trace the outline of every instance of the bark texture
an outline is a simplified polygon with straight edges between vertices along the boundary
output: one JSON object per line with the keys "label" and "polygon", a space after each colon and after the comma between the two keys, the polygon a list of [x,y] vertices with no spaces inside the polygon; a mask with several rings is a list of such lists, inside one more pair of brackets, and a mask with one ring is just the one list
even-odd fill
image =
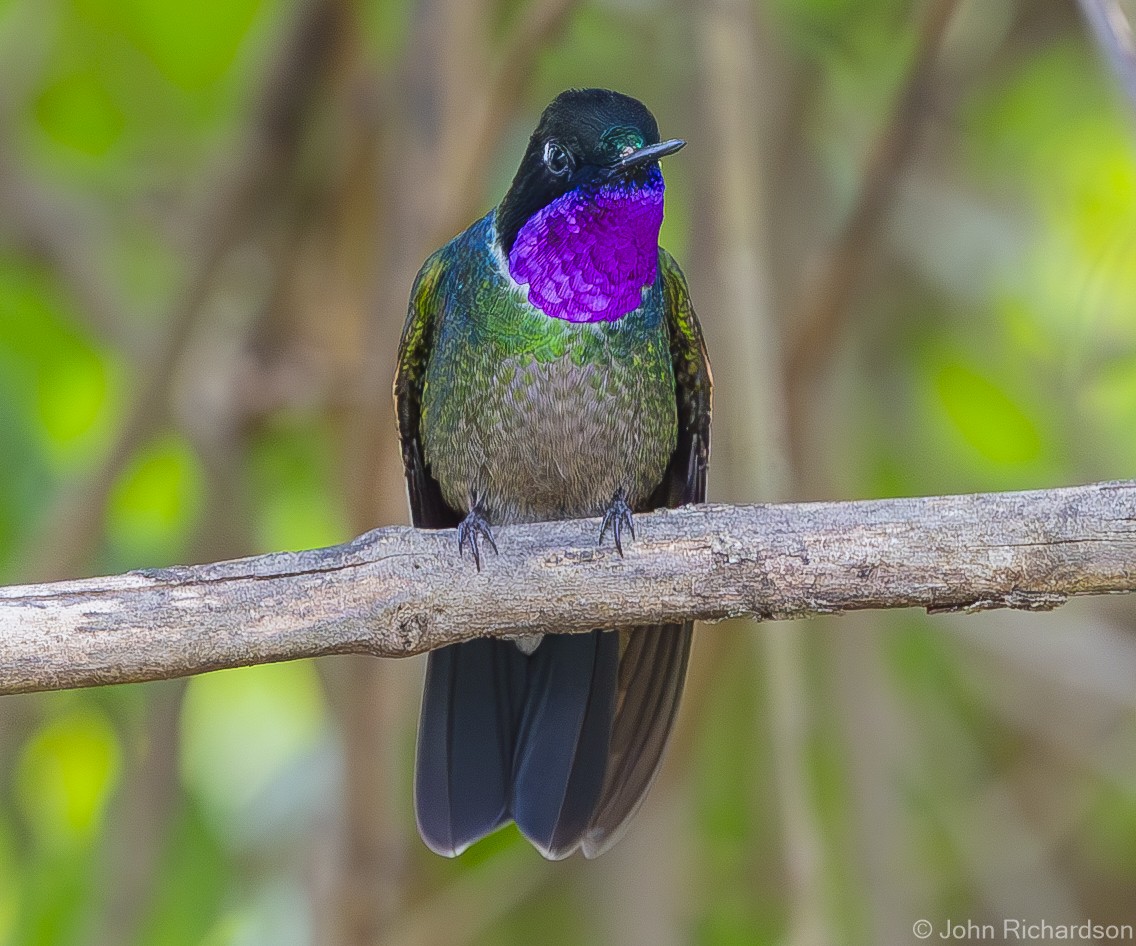
{"label": "bark texture", "polygon": [[341,546],[107,577],[0,589],[0,694],[169,678],[242,665],[338,653],[406,656],[471,637],[562,631],[749,615],[770,620],[872,608],[922,607],[935,612],[993,608],[1052,609],[1074,595],[1136,591],[1136,480],[1039,491],[848,502],[746,506],[706,505],[637,516],[637,540],[626,545],[624,559],[609,545],[597,547],[598,519],[498,528],[499,556],[488,555],[481,572],[457,553],[455,534],[398,527],[375,530]]}

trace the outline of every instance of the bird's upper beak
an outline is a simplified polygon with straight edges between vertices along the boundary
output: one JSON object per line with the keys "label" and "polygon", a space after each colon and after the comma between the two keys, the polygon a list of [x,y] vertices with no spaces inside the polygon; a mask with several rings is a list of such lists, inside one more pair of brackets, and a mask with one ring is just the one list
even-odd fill
{"label": "bird's upper beak", "polygon": [[619,171],[624,171],[632,169],[676,152],[685,146],[686,141],[678,138],[667,140],[632,151],[622,156],[616,164],[615,169]]}

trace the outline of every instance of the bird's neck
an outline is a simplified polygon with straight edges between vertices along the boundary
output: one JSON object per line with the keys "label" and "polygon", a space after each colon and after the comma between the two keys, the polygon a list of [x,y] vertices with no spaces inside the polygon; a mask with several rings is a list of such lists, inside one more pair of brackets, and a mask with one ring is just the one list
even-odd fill
{"label": "bird's neck", "polygon": [[664,184],[661,173],[655,168],[644,183],[608,184],[591,193],[575,190],[562,195],[532,215],[519,230],[507,258],[509,271],[516,283],[528,286],[528,301],[549,317],[575,322],[615,321],[641,306],[643,287],[654,283],[658,266],[658,237],[663,215]]}

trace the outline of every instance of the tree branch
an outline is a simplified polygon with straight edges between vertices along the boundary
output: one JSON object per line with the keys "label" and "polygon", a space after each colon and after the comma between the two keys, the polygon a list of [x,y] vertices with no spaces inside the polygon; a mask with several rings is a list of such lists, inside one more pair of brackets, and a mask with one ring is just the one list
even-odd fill
{"label": "tree branch", "polygon": [[267,555],[228,562],[129,573],[121,576],[0,589],[0,694],[149,680],[251,664],[336,653],[406,656],[479,635],[507,636],[552,628],[563,631],[753,614],[768,620],[870,608],[923,607],[933,611],[998,608],[1051,610],[1073,595],[1136,591],[1136,484],[1135,480],[1029,492],[830,503],[740,506],[708,505],[641,515],[637,539],[622,560],[611,547],[596,548],[597,520],[569,521],[500,528],[500,557],[490,557],[480,574],[456,552],[453,532],[385,527],[329,549]]}

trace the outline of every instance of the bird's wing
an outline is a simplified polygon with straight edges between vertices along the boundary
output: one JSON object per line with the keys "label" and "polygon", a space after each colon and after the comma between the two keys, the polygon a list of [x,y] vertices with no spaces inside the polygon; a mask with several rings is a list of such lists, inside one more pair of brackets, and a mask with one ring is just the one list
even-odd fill
{"label": "bird's wing", "polygon": [[712,383],[711,370],[700,324],[691,303],[685,279],[678,265],[665,250],[660,250],[660,265],[676,390],[678,421],[676,448],[663,479],[653,498],[655,508],[704,502],[710,451]]}
{"label": "bird's wing", "polygon": [[[420,835],[431,849],[446,856],[454,856],[507,821],[513,776],[513,740],[523,696],[528,660],[511,641],[477,639],[430,651],[423,691],[416,757],[415,807]],[[425,262],[413,285],[407,319],[400,343],[394,387],[394,397],[413,525],[433,529],[456,527],[463,515],[446,503],[424,457],[421,432],[422,406],[427,368],[446,303],[447,259],[440,250]]]}
{"label": "bird's wing", "polygon": [[[604,787],[582,845],[585,856],[594,857],[611,847],[620,837],[626,824],[638,809],[656,775],[676,715],[684,683],[693,630],[690,623],[646,626],[622,632],[616,707]],[[676,446],[665,474],[651,501],[654,509],[705,501],[710,445],[712,377],[701,328],[691,304],[684,276],[670,255],[660,249],[660,267],[676,388],[678,431]]]}
{"label": "bird's wing", "polygon": [[427,260],[418,274],[412,288],[408,314],[400,342],[394,385],[394,399],[412,520],[414,526],[428,528],[449,528],[459,525],[462,516],[444,501],[439,485],[432,476],[424,458],[420,429],[423,391],[427,366],[442,302],[440,288],[446,265],[439,251]]}

